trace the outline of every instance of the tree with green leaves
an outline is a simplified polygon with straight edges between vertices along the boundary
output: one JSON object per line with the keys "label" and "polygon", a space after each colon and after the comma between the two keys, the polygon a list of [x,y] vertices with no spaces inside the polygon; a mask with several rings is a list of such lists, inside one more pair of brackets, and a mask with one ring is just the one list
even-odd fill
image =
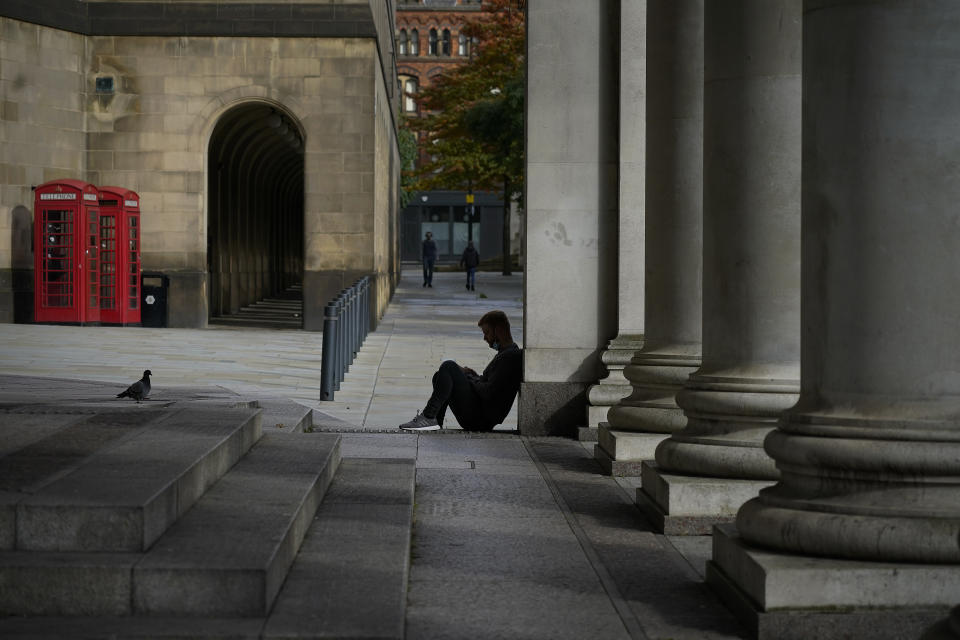
{"label": "tree with green leaves", "polygon": [[466,24],[462,31],[473,43],[470,60],[436,77],[416,97],[421,117],[407,119],[407,126],[416,133],[422,158],[429,158],[413,170],[416,181],[410,190],[455,189],[471,189],[503,193],[504,207],[503,234],[503,274],[511,274],[509,206],[514,197],[522,197],[524,174],[524,86],[525,19],[522,0],[486,0],[480,16]]}

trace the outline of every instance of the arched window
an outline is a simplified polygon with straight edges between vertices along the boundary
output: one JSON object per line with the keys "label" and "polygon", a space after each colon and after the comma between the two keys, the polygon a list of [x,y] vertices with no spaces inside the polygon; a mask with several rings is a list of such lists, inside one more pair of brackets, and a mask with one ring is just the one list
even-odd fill
{"label": "arched window", "polygon": [[401,76],[402,88],[403,93],[401,105],[404,113],[416,113],[417,109],[416,101],[414,96],[417,94],[418,87],[418,83],[416,78],[409,76]]}
{"label": "arched window", "polygon": [[419,33],[417,29],[412,29],[410,34],[409,43],[409,51],[410,55],[415,56],[419,56]]}
{"label": "arched window", "polygon": [[449,29],[444,29],[442,32],[442,55],[449,57],[451,54],[451,34]]}
{"label": "arched window", "polygon": [[401,29],[398,39],[398,55],[408,55],[408,37],[406,29]]}
{"label": "arched window", "polygon": [[466,35],[461,32],[458,37],[458,56],[465,57],[469,55],[469,43],[468,39]]}
{"label": "arched window", "polygon": [[429,32],[429,44],[428,55],[434,56],[438,55],[438,40],[437,31],[435,28],[431,28]]}

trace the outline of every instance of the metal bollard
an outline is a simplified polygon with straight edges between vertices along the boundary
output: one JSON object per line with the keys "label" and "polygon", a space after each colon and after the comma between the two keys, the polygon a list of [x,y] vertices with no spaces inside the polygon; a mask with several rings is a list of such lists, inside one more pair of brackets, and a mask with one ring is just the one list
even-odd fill
{"label": "metal bollard", "polygon": [[371,280],[369,276],[363,276],[347,288],[342,290],[324,309],[324,322],[323,347],[321,369],[321,400],[333,400],[334,392],[340,388],[340,384],[370,331],[370,301]]}
{"label": "metal bollard", "polygon": [[334,358],[326,356],[334,354],[338,325],[338,311],[336,303],[331,303],[325,306],[324,313],[322,356],[321,367],[321,381],[320,400],[333,400],[336,372],[336,363]]}

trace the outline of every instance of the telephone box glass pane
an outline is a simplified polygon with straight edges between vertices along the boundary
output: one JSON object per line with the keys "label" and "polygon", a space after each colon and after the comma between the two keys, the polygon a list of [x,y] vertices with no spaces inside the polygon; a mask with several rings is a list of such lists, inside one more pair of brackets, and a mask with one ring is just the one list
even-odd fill
{"label": "telephone box glass pane", "polygon": [[74,263],[73,244],[73,212],[69,210],[46,209],[42,211],[44,235],[44,259],[41,264],[43,269],[40,294],[42,305],[48,307],[73,307],[73,267]]}
{"label": "telephone box glass pane", "polygon": [[115,236],[116,216],[112,215],[104,215],[100,216],[101,274],[100,303],[101,309],[113,310],[118,308],[118,302],[116,294],[116,274],[117,266],[115,246],[115,240],[110,239]]}

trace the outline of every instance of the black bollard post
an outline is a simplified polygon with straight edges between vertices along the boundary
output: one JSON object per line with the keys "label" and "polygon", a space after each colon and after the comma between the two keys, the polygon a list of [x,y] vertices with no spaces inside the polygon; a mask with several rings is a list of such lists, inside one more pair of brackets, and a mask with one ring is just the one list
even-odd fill
{"label": "black bollard post", "polygon": [[321,382],[320,399],[333,401],[334,396],[334,379],[336,375],[336,343],[338,324],[338,312],[336,303],[329,303],[324,310],[324,321],[322,341]]}

